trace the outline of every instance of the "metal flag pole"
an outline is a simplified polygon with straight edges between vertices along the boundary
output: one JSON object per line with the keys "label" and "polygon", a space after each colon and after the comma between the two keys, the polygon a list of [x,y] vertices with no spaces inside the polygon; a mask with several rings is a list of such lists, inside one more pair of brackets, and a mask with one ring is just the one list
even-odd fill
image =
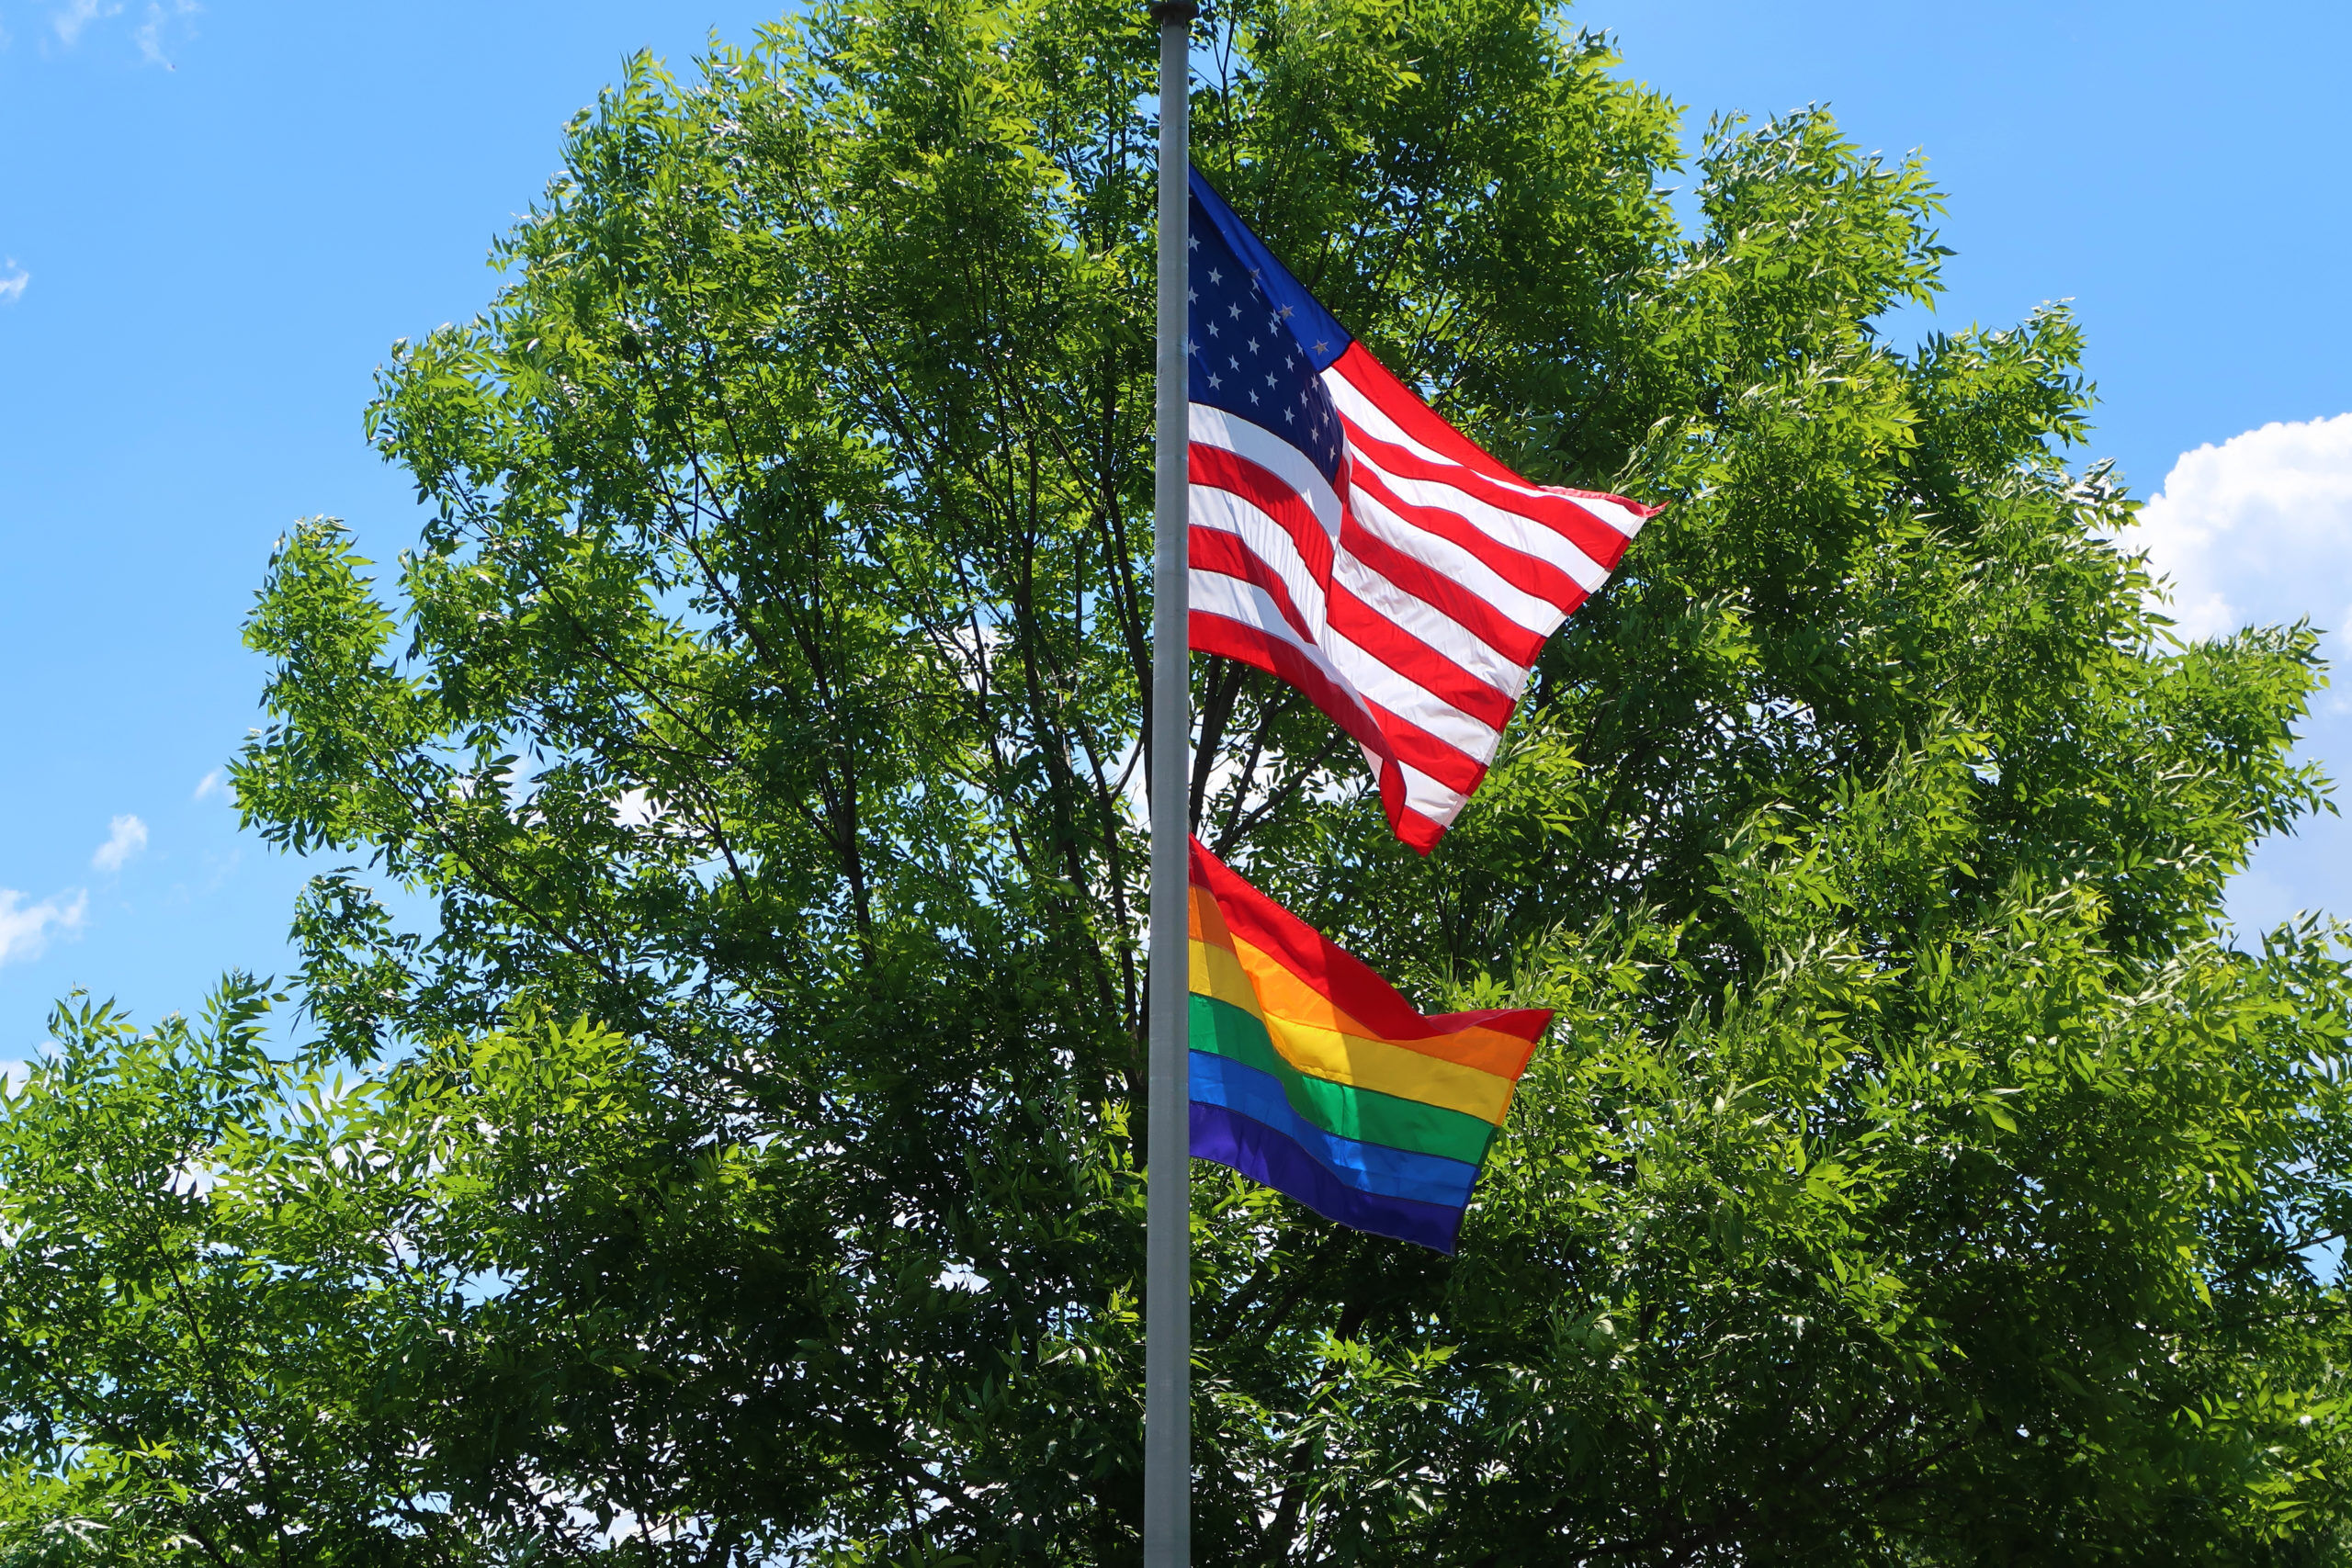
{"label": "metal flag pole", "polygon": [[1145,1568],[1189,1568],[1190,1508],[1189,1377],[1190,1170],[1187,1046],[1190,724],[1188,598],[1187,305],[1190,23],[1197,11],[1191,0],[1159,0],[1150,9],[1160,28],[1155,486],[1155,597],[1151,711],[1148,1084],[1143,1557]]}

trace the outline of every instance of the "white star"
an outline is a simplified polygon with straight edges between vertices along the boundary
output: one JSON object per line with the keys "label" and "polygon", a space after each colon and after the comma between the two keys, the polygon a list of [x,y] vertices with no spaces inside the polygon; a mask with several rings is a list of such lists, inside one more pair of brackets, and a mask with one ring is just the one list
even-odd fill
{"label": "white star", "polygon": [[1268,373],[1265,378],[1267,386],[1271,388],[1276,385],[1276,376],[1272,373]]}
{"label": "white star", "polygon": [[1253,406],[1258,404],[1260,400],[1258,394],[1253,390],[1249,393],[1250,402]]}
{"label": "white star", "polygon": [[1213,285],[1221,283],[1221,272],[1214,266],[1208,274],[1209,279]]}
{"label": "white star", "polygon": [[1229,317],[1237,320],[1240,317],[1240,308],[1238,304],[1235,304],[1229,307]]}
{"label": "white star", "polygon": [[1188,337],[1186,341],[1186,351],[1188,355],[1195,355],[1200,351],[1196,341]]}
{"label": "white star", "polygon": [[1216,324],[1212,320],[1206,322],[1206,328],[1212,337],[1219,336],[1219,330]]}
{"label": "white star", "polygon": [[1207,378],[1208,383],[1212,389],[1221,389],[1221,378],[1212,372]]}
{"label": "white star", "polygon": [[1323,341],[1318,341],[1315,346],[1314,352],[1318,355],[1327,352],[1328,344]]}
{"label": "white star", "polygon": [[1295,411],[1285,409],[1284,413],[1285,423],[1295,423]]}
{"label": "white star", "polygon": [[1253,337],[1249,340],[1248,344],[1253,354],[1260,352],[1261,346],[1260,341]]}
{"label": "white star", "polygon": [[1197,293],[1188,287],[1186,291],[1188,303],[1197,302]]}
{"label": "white star", "polygon": [[1199,243],[1198,236],[1188,233],[1187,241],[1188,250],[1197,250]]}
{"label": "white star", "polygon": [[1280,307],[1279,313],[1282,318],[1285,320],[1289,319],[1294,312],[1294,309],[1291,305],[1285,304]]}

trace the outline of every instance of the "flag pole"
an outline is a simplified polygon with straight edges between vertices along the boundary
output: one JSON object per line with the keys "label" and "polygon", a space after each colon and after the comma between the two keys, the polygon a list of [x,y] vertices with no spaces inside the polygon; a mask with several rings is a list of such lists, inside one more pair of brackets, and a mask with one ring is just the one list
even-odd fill
{"label": "flag pole", "polygon": [[1189,1568],[1191,1480],[1189,1430],[1190,1143],[1187,1046],[1190,729],[1188,592],[1187,275],[1189,195],[1189,31],[1197,7],[1189,0],[1156,0],[1149,9],[1159,28],[1159,103],[1153,645],[1149,723],[1151,878],[1149,907],[1148,1085],[1143,1568]]}

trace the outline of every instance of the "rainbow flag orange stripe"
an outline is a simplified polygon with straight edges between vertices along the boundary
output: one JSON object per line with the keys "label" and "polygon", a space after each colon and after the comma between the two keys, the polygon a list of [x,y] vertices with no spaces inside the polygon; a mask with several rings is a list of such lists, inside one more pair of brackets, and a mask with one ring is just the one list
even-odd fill
{"label": "rainbow flag orange stripe", "polygon": [[1232,1168],[1343,1224],[1452,1252],[1476,1176],[1537,1040],[1554,1015],[1547,1010],[1503,1010],[1425,1017],[1374,972],[1256,890],[1194,840],[1191,851],[1189,1005],[1192,1154]]}

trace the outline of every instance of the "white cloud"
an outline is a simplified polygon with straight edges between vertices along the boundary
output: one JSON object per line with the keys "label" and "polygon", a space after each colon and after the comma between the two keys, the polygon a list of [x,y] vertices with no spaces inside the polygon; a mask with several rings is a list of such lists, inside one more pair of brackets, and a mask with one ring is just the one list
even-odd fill
{"label": "white cloud", "polygon": [[91,863],[94,868],[106,872],[119,872],[126,863],[145,849],[148,841],[148,829],[142,820],[135,815],[120,815],[112,818],[110,836],[93,854]]}
{"label": "white cloud", "polygon": [[0,275],[0,304],[14,304],[21,298],[29,283],[29,273],[19,267],[12,256],[5,260],[5,275]]}
{"label": "white cloud", "polygon": [[66,8],[54,14],[51,19],[55,32],[62,43],[70,48],[76,43],[82,31],[93,21],[119,14],[122,8],[119,0],[109,5],[104,0],[71,0]]}
{"label": "white cloud", "polygon": [[625,790],[615,803],[615,818],[617,825],[628,828],[644,828],[653,826],[664,813],[651,799],[648,791],[641,787]]}
{"label": "white cloud", "polygon": [[[192,1156],[175,1168],[168,1189],[178,1197],[207,1197],[217,1184],[224,1162],[206,1158],[201,1156]],[[335,1151],[339,1156],[345,1151],[339,1148]]]}
{"label": "white cloud", "polygon": [[2289,623],[2307,616],[2328,634],[2332,660],[2352,622],[2352,413],[2306,423],[2273,423],[2181,455],[2157,494],[2141,511],[2138,533],[2120,542],[2146,548],[2154,570],[2172,579],[2170,614],[2180,635],[2190,639],[2229,634],[2246,625]]}
{"label": "white cloud", "polygon": [[50,931],[71,931],[81,928],[86,909],[86,893],[77,890],[68,904],[60,895],[28,907],[23,905],[24,895],[13,890],[0,889],[0,964],[39,958],[46,949]]}
{"label": "white cloud", "polygon": [[152,0],[146,8],[145,19],[133,34],[145,62],[175,68],[164,51],[164,35],[171,19],[195,15],[202,8],[193,0],[174,0],[169,7],[156,0]]}
{"label": "white cloud", "polygon": [[208,773],[196,785],[191,800],[201,801],[219,795],[226,795],[227,788],[222,771],[216,769]]}

